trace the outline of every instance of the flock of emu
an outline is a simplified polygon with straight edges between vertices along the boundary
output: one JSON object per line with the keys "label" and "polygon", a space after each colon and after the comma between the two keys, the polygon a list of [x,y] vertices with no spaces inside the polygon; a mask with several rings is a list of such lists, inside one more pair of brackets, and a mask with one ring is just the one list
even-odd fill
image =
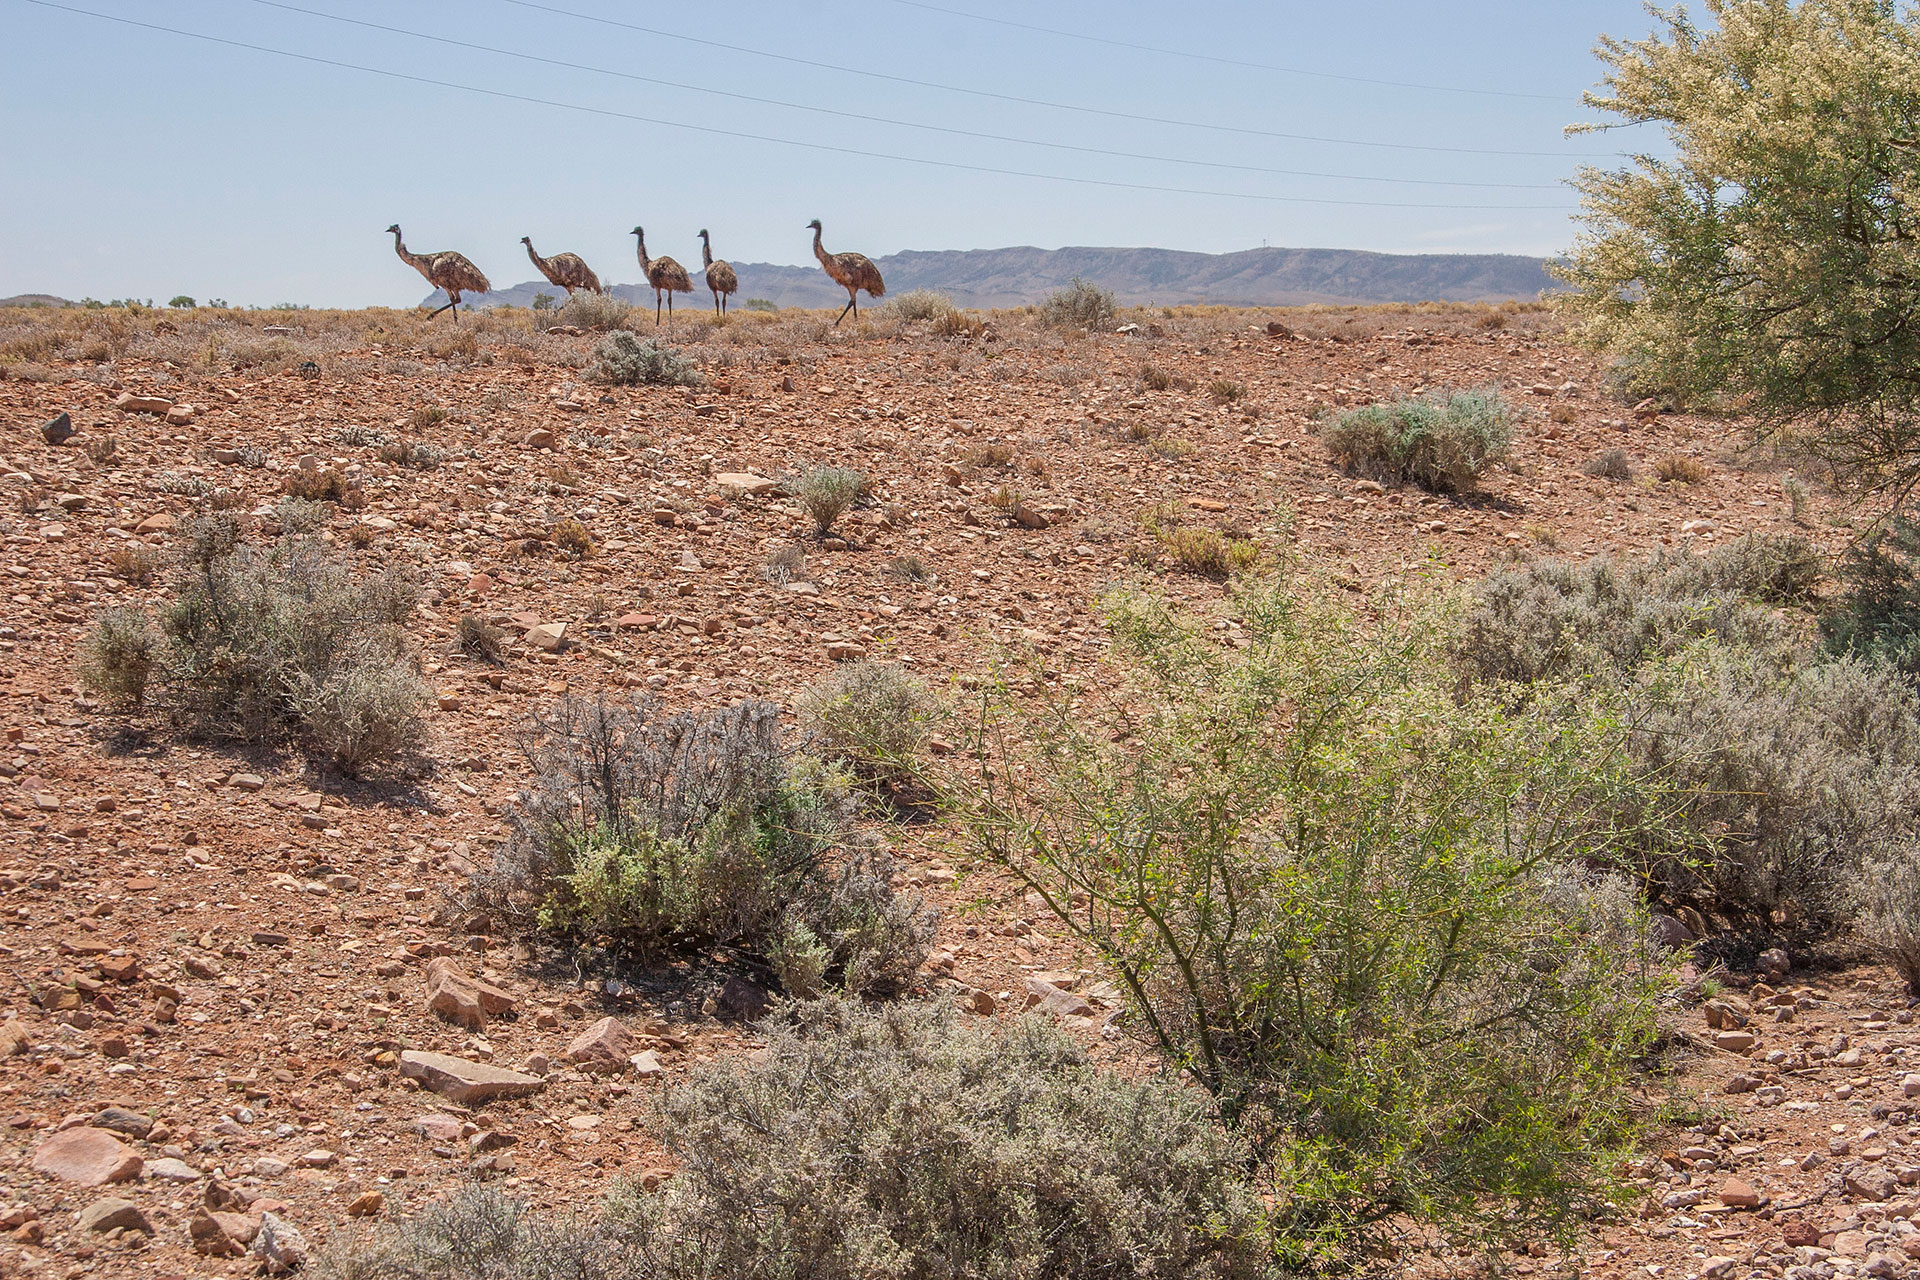
{"label": "flock of emu", "polygon": [[[386,230],[395,237],[396,254],[450,299],[431,314],[452,310],[456,321],[462,292],[483,293],[492,290],[488,278],[463,254],[453,251],[413,254],[405,245],[397,222]],[[829,276],[849,292],[849,302],[835,322],[836,327],[850,310],[857,320],[857,292],[864,289],[872,297],[884,296],[885,285],[873,262],[861,253],[828,253],[821,244],[822,222],[815,218],[807,225],[813,232],[813,253]],[[648,284],[656,290],[656,327],[661,323],[662,296],[670,325],[673,293],[693,291],[689,272],[671,257],[649,258],[641,226],[631,232],[637,239],[638,260]],[[521,237],[533,264],[549,282],[568,291],[606,292],[598,277],[578,254],[566,252],[543,258],[533,247],[530,237]],[[727,314],[727,300],[738,287],[738,277],[729,263],[713,259],[709,231],[702,229],[704,276],[718,314]]]}

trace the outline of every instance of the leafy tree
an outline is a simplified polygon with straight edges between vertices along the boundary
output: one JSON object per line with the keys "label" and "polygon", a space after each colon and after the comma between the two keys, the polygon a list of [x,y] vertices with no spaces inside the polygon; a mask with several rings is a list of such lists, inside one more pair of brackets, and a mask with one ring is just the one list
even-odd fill
{"label": "leafy tree", "polygon": [[1649,7],[1665,29],[1639,42],[1603,37],[1597,51],[1611,70],[1587,103],[1627,124],[1660,124],[1674,150],[1670,158],[1641,154],[1620,170],[1586,169],[1577,177],[1585,226],[1560,274],[1574,289],[1565,301],[1586,340],[1617,353],[1636,389],[1720,404],[1756,415],[1763,436],[1787,427],[1846,476],[1881,489],[1905,489],[1920,476],[1920,231],[1920,10],[1886,0],[1705,0],[1711,25],[1697,23],[1683,7]]}
{"label": "leafy tree", "polygon": [[190,309],[196,306],[196,301],[189,295],[178,295],[171,299],[167,305],[171,308],[180,309]]}

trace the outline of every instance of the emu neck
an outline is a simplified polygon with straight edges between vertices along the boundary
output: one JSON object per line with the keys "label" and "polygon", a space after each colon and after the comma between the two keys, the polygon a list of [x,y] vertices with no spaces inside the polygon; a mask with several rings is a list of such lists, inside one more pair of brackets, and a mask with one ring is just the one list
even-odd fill
{"label": "emu neck", "polygon": [[526,247],[531,261],[542,274],[546,274],[548,267],[547,261],[538,254],[530,242]]}
{"label": "emu neck", "polygon": [[419,268],[419,261],[417,257],[409,252],[403,242],[402,233],[397,230],[394,232],[396,252],[400,259],[417,269]]}
{"label": "emu neck", "polygon": [[710,267],[713,263],[713,258],[710,248],[710,242],[706,237],[702,237],[703,243],[703,266]]}
{"label": "emu neck", "polygon": [[651,261],[646,249],[643,234],[637,236],[637,246],[638,260],[644,274],[650,272],[651,266]]}
{"label": "emu neck", "polygon": [[822,232],[817,227],[814,232],[813,243],[813,251],[817,259],[824,264],[829,262],[831,257],[824,249],[822,243]]}

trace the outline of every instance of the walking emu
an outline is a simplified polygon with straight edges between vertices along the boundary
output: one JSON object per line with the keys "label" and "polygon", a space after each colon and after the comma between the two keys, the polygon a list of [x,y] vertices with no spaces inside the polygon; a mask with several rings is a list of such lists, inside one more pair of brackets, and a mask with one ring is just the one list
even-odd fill
{"label": "walking emu", "polygon": [[550,283],[565,289],[570,297],[577,288],[597,294],[605,293],[600,281],[580,256],[566,251],[549,258],[542,258],[534,248],[529,237],[523,237],[522,242],[535,266]]}
{"label": "walking emu", "polygon": [[670,320],[672,309],[672,293],[677,292],[691,292],[692,286],[688,272],[669,256],[650,260],[645,245],[643,228],[636,226],[632,232],[637,238],[638,261],[649,284],[656,292],[656,326],[660,324],[661,297],[664,292],[667,312]]}
{"label": "walking emu", "polygon": [[396,223],[386,230],[395,237],[396,252],[401,259],[415,269],[435,287],[444,291],[450,301],[431,313],[430,318],[451,309],[457,322],[457,306],[463,292],[485,293],[491,290],[489,279],[467,258],[454,250],[414,255],[405,247],[400,226]]}
{"label": "walking emu", "polygon": [[813,252],[828,275],[849,292],[849,302],[836,319],[835,328],[844,319],[850,310],[857,320],[857,292],[863,289],[876,298],[885,295],[885,285],[878,270],[870,259],[857,252],[830,254],[823,249],[821,240],[822,226],[820,220],[814,219],[807,226],[814,232]]}
{"label": "walking emu", "polygon": [[706,281],[714,296],[716,312],[725,315],[727,308],[722,298],[730,299],[730,295],[738,289],[738,280],[734,269],[725,261],[715,261],[711,253],[709,231],[703,228],[698,234],[703,243],[703,261]]}

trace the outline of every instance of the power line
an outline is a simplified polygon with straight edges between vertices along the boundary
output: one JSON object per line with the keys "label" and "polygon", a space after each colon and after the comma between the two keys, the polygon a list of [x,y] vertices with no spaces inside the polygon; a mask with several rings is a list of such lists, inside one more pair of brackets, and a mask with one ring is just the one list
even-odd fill
{"label": "power line", "polygon": [[881,152],[790,139],[664,119],[406,73],[231,39],[89,10],[49,0],[23,0],[29,4],[132,27],[407,82],[598,116],[771,144],[946,169],[1106,188],[1276,203],[1410,209],[1526,211],[1566,211],[1566,205],[1453,204],[1369,201],[1220,191],[1060,175]]}
{"label": "power line", "polygon": [[1037,25],[949,8],[919,0],[891,0],[896,4],[984,23],[1148,53],[1238,67],[1366,85],[1469,95],[1566,102],[1565,96],[1512,91],[1429,84],[1343,74],[1296,67],[1264,63],[1134,43],[1100,36]]}
{"label": "power line", "polygon": [[897,119],[734,92],[543,56],[329,13],[275,0],[250,0],[256,5],[415,39],[572,70],[765,105],[818,113],[842,118],[977,139],[1046,148],[1098,156],[1284,176],[1391,184],[1486,189],[1531,190],[1557,190],[1560,184],[1488,182],[1403,178],[1289,169],[1124,151],[992,133]]}
{"label": "power line", "polygon": [[1130,121],[1258,137],[1393,150],[1493,156],[1612,159],[1622,154],[1444,146],[1301,134],[1156,116],[1053,101],[907,77],[723,42],[580,12],[530,0],[500,0],[509,5],[662,38],[815,68],[917,87],[1024,105]]}

